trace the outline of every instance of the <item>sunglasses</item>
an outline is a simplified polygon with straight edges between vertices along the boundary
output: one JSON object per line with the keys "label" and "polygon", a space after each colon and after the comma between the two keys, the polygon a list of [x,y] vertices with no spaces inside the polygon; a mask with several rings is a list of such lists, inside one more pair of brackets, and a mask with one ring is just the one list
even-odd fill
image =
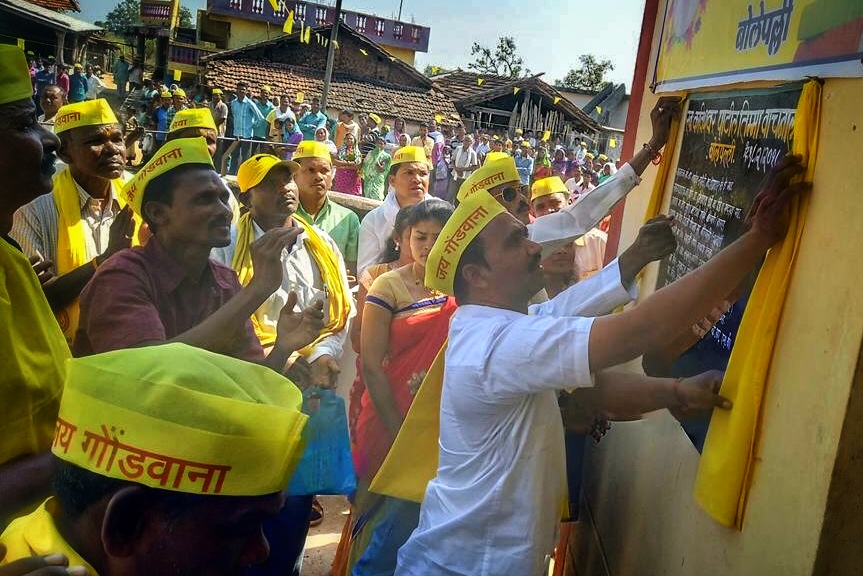
{"label": "sunglasses", "polygon": [[512,202],[516,199],[520,192],[517,188],[509,186],[504,188],[504,189],[493,196],[495,198],[502,197],[505,202]]}

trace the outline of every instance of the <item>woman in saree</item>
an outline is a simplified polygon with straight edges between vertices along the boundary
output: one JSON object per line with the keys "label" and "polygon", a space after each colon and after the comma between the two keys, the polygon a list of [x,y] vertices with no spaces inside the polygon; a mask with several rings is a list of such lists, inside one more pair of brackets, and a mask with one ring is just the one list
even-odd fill
{"label": "woman in saree", "polygon": [[375,147],[367,155],[362,164],[363,195],[368,198],[383,201],[387,192],[386,179],[392,157],[385,150],[385,141],[383,136],[377,135]]}
{"label": "woman in saree", "polygon": [[287,160],[291,160],[292,156],[298,145],[303,139],[303,134],[296,125],[296,119],[287,116],[284,120],[282,129],[283,137],[282,141],[288,146],[283,147],[285,151],[283,156]]}
{"label": "woman in saree", "polygon": [[369,290],[363,313],[360,354],[364,379],[367,389],[363,394],[354,437],[354,460],[358,478],[358,490],[355,498],[349,567],[351,576],[394,573],[397,551],[417,526],[420,504],[367,492],[368,487],[386,456],[403,422],[418,387],[446,339],[450,319],[456,308],[455,300],[424,286],[425,265],[430,249],[453,210],[449,203],[439,200],[428,200],[416,205],[408,217],[410,249],[414,262],[385,273],[376,279]]}
{"label": "woman in saree", "polygon": [[333,180],[332,190],[346,194],[357,195],[362,195],[362,181],[360,176],[361,162],[361,154],[355,138],[353,134],[346,133],[343,144],[333,161],[334,166],[337,168],[336,174]]}

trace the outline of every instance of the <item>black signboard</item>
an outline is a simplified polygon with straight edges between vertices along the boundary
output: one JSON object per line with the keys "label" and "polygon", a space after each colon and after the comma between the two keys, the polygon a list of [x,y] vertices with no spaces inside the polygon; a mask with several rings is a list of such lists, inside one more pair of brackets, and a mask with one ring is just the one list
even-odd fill
{"label": "black signboard", "polygon": [[[791,150],[795,114],[802,86],[795,84],[766,90],[699,95],[691,97],[684,124],[681,149],[675,174],[669,212],[676,220],[677,251],[660,263],[657,288],[661,288],[700,266],[745,231],[744,220],[767,172]],[[674,376],[686,376],[712,369],[725,370],[755,275],[742,296],[704,338],[687,351],[674,366]],[[707,425],[704,421],[685,426],[700,451]]]}

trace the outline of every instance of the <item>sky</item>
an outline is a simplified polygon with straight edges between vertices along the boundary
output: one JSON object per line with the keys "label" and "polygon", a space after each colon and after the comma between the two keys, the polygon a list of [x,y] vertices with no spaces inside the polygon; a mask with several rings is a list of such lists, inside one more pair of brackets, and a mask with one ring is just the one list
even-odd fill
{"label": "sky", "polygon": [[[615,68],[606,76],[606,80],[631,85],[644,4],[643,0],[403,0],[402,19],[431,27],[431,37],[428,53],[417,53],[416,66],[421,70],[428,64],[449,68],[465,67],[473,60],[470,51],[473,41],[493,48],[499,36],[513,36],[528,69],[533,73],[545,72],[544,80],[551,83],[563,78],[568,70],[579,66],[578,57],[583,54],[593,54],[599,59],[609,59]],[[399,0],[343,0],[343,8],[395,18],[399,9]],[[81,19],[89,21],[99,20],[116,5],[117,0],[79,0],[82,7]],[[180,0],[194,12],[206,6],[206,0]],[[335,5],[333,0],[319,0],[321,4]]]}

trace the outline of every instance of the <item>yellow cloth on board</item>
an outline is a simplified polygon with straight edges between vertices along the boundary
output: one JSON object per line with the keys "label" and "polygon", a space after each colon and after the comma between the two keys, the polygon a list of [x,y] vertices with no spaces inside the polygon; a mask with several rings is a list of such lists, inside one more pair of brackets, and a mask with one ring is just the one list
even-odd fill
{"label": "yellow cloth on board", "polygon": [[6,546],[7,552],[0,565],[4,565],[17,560],[34,556],[41,556],[61,553],[69,559],[69,566],[84,566],[87,570],[88,576],[99,576],[93,567],[82,558],[62,536],[58,531],[51,513],[57,501],[50,498],[38,508],[28,515],[18,518],[12,522],[0,536],[0,543]]}
{"label": "yellow cloth on board", "polygon": [[[342,278],[338,257],[313,227],[296,215],[292,215],[293,220],[301,226],[306,234],[306,247],[316,262],[323,282],[328,290],[328,308],[329,320],[315,341],[298,352],[302,355],[307,355],[324,339],[344,329],[350,314],[352,296]],[[240,283],[244,286],[250,282],[253,276],[253,265],[250,246],[254,239],[254,227],[251,213],[247,212],[240,219],[237,226],[237,241],[232,263],[232,267],[238,275]],[[277,340],[274,328],[260,323],[253,314],[252,321],[256,334],[264,347],[271,345]]]}
{"label": "yellow cloth on board", "polygon": [[[723,525],[741,530],[755,462],[762,417],[762,401],[769,374],[777,331],[794,262],[801,240],[810,197],[804,195],[792,200],[790,211],[790,225],[786,237],[769,251],[757,279],[740,325],[720,393],[735,402],[732,411],[714,411],[699,464],[694,491],[695,499],[708,514]],[[808,182],[814,177],[820,125],[821,86],[816,80],[805,84],[797,109],[792,152],[803,156],[806,171],[803,177]]]}
{"label": "yellow cloth on board", "polygon": [[[66,274],[89,262],[86,247],[85,224],[81,216],[80,198],[77,185],[69,167],[65,167],[53,180],[53,199],[58,212],[58,230],[56,256],[57,260],[56,265],[58,275]],[[77,298],[62,310],[57,311],[56,316],[61,329],[66,337],[67,341],[71,343],[77,329],[79,320],[79,302]],[[112,194],[117,197],[121,209],[126,205],[119,193],[124,185],[123,177],[112,181]],[[141,224],[141,218],[135,217],[135,233],[133,237],[133,245],[139,245],[138,234]]]}
{"label": "yellow cloth on board", "polygon": [[[676,168],[676,164],[672,162],[672,157],[676,149],[677,141],[680,136],[680,118],[673,118],[671,124],[669,135],[656,176],[644,218],[645,222],[659,215],[661,211],[665,188],[669,177],[672,172],[672,168]],[[682,108],[681,116],[685,118],[686,110]],[[685,101],[686,95],[682,95]]]}
{"label": "yellow cloth on board", "polygon": [[444,371],[444,364],[447,342],[445,342],[434,360],[417,392],[393,444],[380,468],[370,484],[369,491],[405,500],[422,503],[427,485],[436,475],[438,466],[438,444],[440,432],[440,408]]}
{"label": "yellow cloth on board", "polygon": [[65,362],[70,356],[70,352],[32,268],[26,257],[4,239],[0,238],[0,357],[3,363],[0,378],[0,432],[4,441],[0,443],[0,465],[18,457],[48,450],[51,445],[66,370]]}
{"label": "yellow cloth on board", "polygon": [[303,393],[286,378],[267,367],[185,345],[175,343],[115,351],[69,360],[52,450],[54,456],[98,475],[163,490],[187,493],[232,496],[258,496],[282,491],[288,483],[303,450],[302,430],[308,418],[300,411]]}

